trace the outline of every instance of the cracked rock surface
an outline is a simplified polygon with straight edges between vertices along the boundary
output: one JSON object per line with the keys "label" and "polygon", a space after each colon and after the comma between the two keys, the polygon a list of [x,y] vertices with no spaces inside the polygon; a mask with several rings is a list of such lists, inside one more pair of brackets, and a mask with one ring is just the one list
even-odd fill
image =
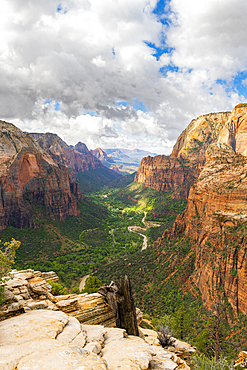
{"label": "cracked rock surface", "polygon": [[[146,340],[133,336],[128,336],[124,329],[110,328],[105,328],[101,325],[88,325],[80,324],[78,320],[60,311],[55,311],[47,310],[32,310],[15,317],[10,318],[0,322],[0,370],[114,370],[118,369],[139,370],[151,369],[155,370],[168,369],[189,369],[185,362],[172,353],[155,344],[151,345]],[[155,333],[144,333],[146,339]]]}

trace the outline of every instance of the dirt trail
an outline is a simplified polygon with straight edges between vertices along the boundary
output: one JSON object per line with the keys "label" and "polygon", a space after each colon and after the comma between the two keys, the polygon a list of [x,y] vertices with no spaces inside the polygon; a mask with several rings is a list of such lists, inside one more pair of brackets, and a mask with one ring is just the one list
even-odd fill
{"label": "dirt trail", "polygon": [[81,292],[83,288],[84,290],[85,284],[85,283],[87,279],[90,275],[86,275],[81,279],[79,287],[79,289]]}

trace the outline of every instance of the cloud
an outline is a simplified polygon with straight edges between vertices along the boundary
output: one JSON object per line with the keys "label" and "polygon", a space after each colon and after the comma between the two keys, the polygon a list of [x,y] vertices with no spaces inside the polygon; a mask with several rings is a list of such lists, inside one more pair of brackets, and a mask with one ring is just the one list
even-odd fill
{"label": "cloud", "polygon": [[[232,109],[235,104],[244,100],[234,84],[234,76],[246,69],[247,61],[245,16],[247,5],[244,0],[200,0],[172,0],[166,2],[164,13],[154,14],[157,0],[60,0],[33,0],[23,2],[18,0],[2,0],[0,19],[0,118],[18,123],[19,127],[31,131],[47,131],[56,132],[68,142],[83,141],[90,145],[109,147],[126,144],[127,148],[153,146],[152,151],[167,152],[178,135],[193,118],[212,111]],[[134,106],[136,101],[141,102],[148,111],[143,112]],[[169,50],[158,58],[154,55],[156,46],[160,50]],[[60,102],[60,111],[55,111],[56,102]],[[127,102],[127,106],[120,106],[118,102]],[[86,112],[96,112],[94,117]]]}

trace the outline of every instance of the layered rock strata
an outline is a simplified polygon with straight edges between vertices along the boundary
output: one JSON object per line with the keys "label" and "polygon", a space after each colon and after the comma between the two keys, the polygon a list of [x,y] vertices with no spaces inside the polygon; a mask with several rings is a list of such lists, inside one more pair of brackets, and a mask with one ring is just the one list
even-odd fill
{"label": "layered rock strata", "polygon": [[44,134],[36,136],[36,134],[30,134],[37,138],[36,139],[37,143],[45,150],[58,162],[62,164],[68,168],[74,175],[79,172],[83,172],[100,168],[104,168],[100,161],[91,154],[86,145],[80,142],[73,147],[71,147],[64,142],[58,135],[50,133],[44,133]]}
{"label": "layered rock strata", "polygon": [[79,196],[78,187],[73,183],[66,167],[57,162],[43,149],[39,145],[29,134],[24,133],[12,124],[6,122],[0,121],[0,230],[4,230],[9,225],[21,228],[30,227],[34,227],[35,223],[33,209],[36,205],[44,206],[52,218],[56,217],[60,220],[64,220],[69,216],[78,216],[77,203],[75,195]]}
{"label": "layered rock strata", "polygon": [[183,232],[195,242],[196,258],[193,280],[199,288],[206,306],[210,307],[217,296],[227,297],[235,312],[240,311],[247,315],[247,304],[246,300],[247,290],[247,279],[246,248],[247,238],[246,233],[247,211],[247,160],[246,156],[247,143],[244,138],[247,125],[247,105],[238,105],[231,114],[228,120],[220,132],[218,142],[210,146],[206,153],[206,162],[197,180],[190,190],[187,207],[184,213],[178,216],[173,227],[173,235]]}
{"label": "layered rock strata", "polygon": [[[115,322],[113,313],[101,294],[88,294],[60,296],[53,297],[50,292],[51,287],[45,279],[52,278],[54,282],[57,278],[55,272],[43,273],[29,269],[20,271],[15,270],[11,272],[11,279],[5,280],[5,302],[0,309],[0,364],[0,370],[50,369],[77,370],[81,369],[96,370],[134,369],[139,370],[151,369],[155,370],[168,369],[189,369],[185,361],[195,353],[195,349],[186,343],[176,340],[173,347],[163,349],[159,344],[156,331],[138,328],[141,337],[129,336],[124,329],[114,328]],[[10,308],[13,303],[21,305],[22,311],[11,311],[7,314],[6,307]],[[19,315],[11,318],[9,314],[14,315]]]}
{"label": "layered rock strata", "polygon": [[[35,310],[0,322],[0,370],[7,370],[44,370],[48,369],[53,370],[61,369],[66,370],[108,370],[123,369],[142,370],[151,369],[155,370],[168,369],[189,369],[185,361],[175,354],[176,348],[164,349],[156,343],[150,344],[148,339],[150,335],[146,333],[143,338],[132,336],[128,336],[124,329],[110,328],[105,328],[101,325],[81,325],[77,319],[68,316],[61,311]],[[193,354],[195,349],[180,341],[178,350],[182,348],[188,353]],[[154,332],[151,337],[155,336]]]}
{"label": "layered rock strata", "polygon": [[142,159],[134,181],[142,183],[146,186],[159,191],[174,191],[174,198],[187,198],[189,193],[190,188],[194,181],[198,176],[205,162],[205,154],[209,145],[217,141],[221,130],[231,114],[227,112],[225,113],[215,113],[202,116],[192,121],[179,137],[170,156],[161,155],[153,157],[148,156]]}
{"label": "layered rock strata", "polygon": [[10,275],[13,278],[5,280],[4,295],[4,303],[0,307],[0,321],[19,314],[25,312],[38,309],[59,310],[78,319],[81,323],[92,324],[102,324],[106,326],[116,326],[115,316],[112,310],[103,297],[103,296],[97,293],[91,294],[73,294],[58,296],[54,296],[50,293],[52,288],[48,281],[58,281],[58,276],[53,272],[43,273],[29,269],[20,271],[13,270]]}
{"label": "layered rock strata", "polygon": [[99,147],[100,148],[93,149],[95,150],[90,150],[90,152],[91,154],[102,162],[104,162],[115,163],[111,156],[109,155]]}

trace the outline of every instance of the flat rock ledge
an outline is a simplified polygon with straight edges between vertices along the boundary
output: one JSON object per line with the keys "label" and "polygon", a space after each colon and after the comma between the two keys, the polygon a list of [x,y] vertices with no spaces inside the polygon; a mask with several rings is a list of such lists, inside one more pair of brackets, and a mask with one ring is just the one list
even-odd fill
{"label": "flat rock ledge", "polygon": [[[4,283],[4,303],[0,305],[0,370],[115,370],[149,369],[160,370],[189,369],[186,362],[196,350],[188,344],[177,340],[174,346],[164,350],[160,345],[155,331],[139,328],[140,337],[128,335],[124,329],[115,328],[116,322],[114,313],[101,294],[73,294],[58,296],[54,296],[50,293],[52,288],[48,281],[57,281],[59,277],[53,272],[43,273],[29,269],[21,271],[13,270],[11,274],[11,279],[6,279]],[[137,323],[141,323],[142,313],[137,308]]]}
{"label": "flat rock ledge", "polygon": [[[129,370],[144,370],[148,369],[159,370],[189,369],[185,362],[173,352],[164,349],[156,343],[157,337],[155,332],[143,329],[143,339],[135,336],[128,336],[124,329],[112,328],[107,328],[102,325],[91,325],[81,324],[77,319],[59,311],[46,310],[40,309],[27,312],[18,316],[6,319],[0,323],[0,370],[99,370],[114,370],[118,369]],[[190,346],[192,352],[195,350]]]}

